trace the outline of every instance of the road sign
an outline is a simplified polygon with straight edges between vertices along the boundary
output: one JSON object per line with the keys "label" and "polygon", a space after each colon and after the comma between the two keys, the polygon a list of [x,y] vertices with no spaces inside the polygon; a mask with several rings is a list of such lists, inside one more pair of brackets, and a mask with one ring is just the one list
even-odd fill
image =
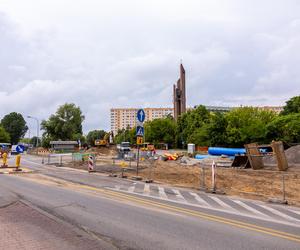
{"label": "road sign", "polygon": [[143,109],[139,109],[137,112],[137,118],[139,122],[143,123],[145,120],[145,111]]}
{"label": "road sign", "polygon": [[23,153],[24,152],[24,148],[22,146],[18,145],[17,144],[16,151],[18,153]]}
{"label": "road sign", "polygon": [[139,136],[137,138],[137,145],[139,145],[143,144],[143,137]]}
{"label": "road sign", "polygon": [[140,126],[137,126],[136,129],[136,136],[140,136],[143,137],[144,135],[144,127]]}

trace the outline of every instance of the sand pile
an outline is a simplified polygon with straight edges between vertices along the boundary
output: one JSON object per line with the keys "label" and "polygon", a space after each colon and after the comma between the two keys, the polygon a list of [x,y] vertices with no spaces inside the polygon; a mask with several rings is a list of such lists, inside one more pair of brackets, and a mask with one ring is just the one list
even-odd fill
{"label": "sand pile", "polygon": [[[289,165],[300,165],[300,145],[296,145],[298,146],[294,146],[286,150],[285,149],[285,154]],[[264,163],[267,164],[276,164],[277,162],[275,157],[271,156],[268,156],[264,157]]]}
{"label": "sand pile", "polygon": [[93,147],[88,150],[86,151],[88,152],[92,152],[97,154],[95,155],[104,156],[113,156],[117,155],[117,150],[116,146],[112,146],[108,147],[102,146],[104,147]]}

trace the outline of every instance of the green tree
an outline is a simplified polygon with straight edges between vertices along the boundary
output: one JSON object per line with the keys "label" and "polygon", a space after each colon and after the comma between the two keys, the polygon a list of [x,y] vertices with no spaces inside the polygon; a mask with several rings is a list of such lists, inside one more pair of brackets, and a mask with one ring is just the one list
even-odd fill
{"label": "green tree", "polygon": [[106,133],[104,130],[92,130],[94,131],[90,131],[87,135],[86,139],[88,144],[94,146],[95,146],[95,140],[98,139],[103,139]]}
{"label": "green tree", "polygon": [[82,135],[82,123],[84,119],[80,107],[78,107],[74,104],[70,104],[66,103],[58,108],[55,114],[51,115],[48,120],[44,120],[41,124],[41,128],[45,131],[43,135],[45,142],[51,140],[73,140],[84,139]]}
{"label": "green tree", "polygon": [[225,146],[227,145],[227,141],[226,128],[228,124],[224,113],[218,112],[211,114],[211,119],[210,124],[208,128],[208,136],[210,139],[210,145],[213,146]]}
{"label": "green tree", "polygon": [[293,113],[300,113],[300,96],[296,96],[294,97],[293,97],[289,100],[287,101],[285,106],[284,107],[283,111],[280,113],[283,115],[287,115]]}
{"label": "green tree", "polygon": [[39,146],[40,144],[41,146],[41,140],[37,138],[39,137],[35,136],[30,139],[30,144],[32,144],[35,148],[37,145],[37,141]]}
{"label": "green tree", "polygon": [[271,122],[276,116],[275,112],[267,111],[262,111],[257,108],[249,107],[243,107],[241,108],[237,108],[232,110],[226,114],[227,125],[226,129],[227,141],[229,146],[238,147],[242,147],[244,144],[254,142],[262,143],[266,142],[266,134],[267,130],[266,128],[267,124]]}
{"label": "green tree", "polygon": [[267,125],[267,129],[266,136],[269,141],[274,140],[281,140],[290,143],[299,143],[300,141],[300,113],[293,113],[295,114],[290,114],[282,116],[279,116]]}
{"label": "green tree", "polygon": [[162,143],[166,143],[172,146],[175,144],[176,128],[176,124],[173,118],[171,117],[167,117],[165,118],[155,119],[151,121],[146,122],[145,125],[145,135],[146,141],[155,144]]}
{"label": "green tree", "polygon": [[207,124],[210,122],[211,115],[209,111],[207,110],[205,106],[201,105],[196,107],[196,108],[185,113],[180,116],[177,122],[177,138],[176,140],[179,147],[183,146],[188,143],[194,143],[200,145],[204,145],[209,143],[208,141],[209,139],[207,134],[208,130]]}
{"label": "green tree", "polygon": [[20,113],[13,112],[9,114],[5,115],[1,121],[1,124],[4,129],[9,133],[10,137],[10,142],[13,144],[17,144],[23,136],[24,136],[28,129],[26,122],[23,117]]}
{"label": "green tree", "polygon": [[118,130],[117,134],[114,139],[115,143],[120,144],[122,142],[130,142],[132,145],[136,143],[136,139],[135,135],[136,131],[136,128],[132,128],[128,127],[126,129],[122,129]]}
{"label": "green tree", "polygon": [[9,133],[7,133],[5,129],[1,126],[0,127],[0,142],[5,143],[9,143],[10,141],[10,137]]}

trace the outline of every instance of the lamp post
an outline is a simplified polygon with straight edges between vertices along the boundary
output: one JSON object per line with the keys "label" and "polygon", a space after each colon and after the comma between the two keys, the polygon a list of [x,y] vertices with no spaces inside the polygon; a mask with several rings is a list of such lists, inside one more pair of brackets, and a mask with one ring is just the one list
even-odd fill
{"label": "lamp post", "polygon": [[39,143],[39,122],[38,118],[30,116],[27,116],[27,118],[34,119],[37,123],[37,140],[36,147],[38,147]]}

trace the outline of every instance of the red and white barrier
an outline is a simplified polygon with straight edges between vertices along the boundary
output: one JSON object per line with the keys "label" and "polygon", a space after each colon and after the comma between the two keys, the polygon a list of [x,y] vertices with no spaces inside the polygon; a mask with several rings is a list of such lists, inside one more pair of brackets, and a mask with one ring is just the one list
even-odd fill
{"label": "red and white barrier", "polygon": [[94,157],[91,155],[89,155],[88,162],[88,171],[90,172],[94,171]]}

